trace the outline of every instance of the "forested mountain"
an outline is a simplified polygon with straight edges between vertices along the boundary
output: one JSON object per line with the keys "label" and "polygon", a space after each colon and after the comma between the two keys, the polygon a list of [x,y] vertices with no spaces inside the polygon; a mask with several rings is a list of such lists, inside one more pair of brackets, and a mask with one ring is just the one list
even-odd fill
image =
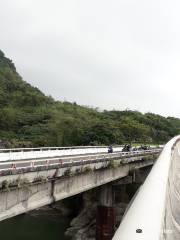
{"label": "forested mountain", "polygon": [[5,57],[4,53],[0,50],[0,140],[7,140],[9,147],[28,146],[62,146],[73,145],[120,144],[126,142],[136,142],[161,143],[165,142],[175,135],[180,134],[180,119],[170,117],[166,118],[155,114],[149,113],[143,114],[136,111],[107,111],[99,112],[98,110],[87,107],[80,106],[75,103],[55,101],[50,97],[45,96],[39,89],[33,87],[29,84],[25,82],[17,72],[15,67],[11,60]]}

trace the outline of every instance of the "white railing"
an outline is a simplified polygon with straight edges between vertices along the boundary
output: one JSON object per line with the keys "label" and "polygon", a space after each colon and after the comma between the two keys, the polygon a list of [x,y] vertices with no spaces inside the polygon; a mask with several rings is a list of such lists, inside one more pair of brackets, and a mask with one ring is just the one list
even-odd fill
{"label": "white railing", "polygon": [[140,189],[137,195],[133,201],[131,205],[127,211],[120,225],[113,238],[113,240],[176,240],[180,239],[180,177],[178,172],[180,172],[180,136],[177,136],[167,143],[164,148],[161,154],[146,180]]}
{"label": "white railing", "polygon": [[[38,167],[40,167],[47,166],[45,167],[56,165],[63,167],[65,163],[66,164],[70,164],[72,166],[74,166],[75,162],[76,164],[81,165],[85,163],[86,161],[89,164],[99,161],[100,162],[104,161],[105,162],[117,159],[122,161],[124,158],[125,160],[130,159],[130,161],[126,162],[126,163],[142,160],[141,156],[147,156],[160,153],[161,149],[154,149],[150,150],[135,151],[129,152],[115,152],[110,154],[106,153],[91,154],[81,155],[75,155],[56,157],[49,158],[45,157],[46,158],[26,159],[21,159],[2,161],[0,163],[0,172],[7,170],[31,168],[34,170]],[[141,157],[138,160],[137,159],[137,157]]]}
{"label": "white railing", "polygon": [[[57,157],[71,155],[85,154],[102,153],[106,153],[108,148],[109,147],[103,146],[84,146],[80,147],[52,147],[32,148],[24,148],[4,149],[0,149],[0,162],[5,161],[12,160],[31,159],[37,159],[47,157]],[[122,146],[117,146],[113,148],[114,152],[118,152],[122,150]]]}

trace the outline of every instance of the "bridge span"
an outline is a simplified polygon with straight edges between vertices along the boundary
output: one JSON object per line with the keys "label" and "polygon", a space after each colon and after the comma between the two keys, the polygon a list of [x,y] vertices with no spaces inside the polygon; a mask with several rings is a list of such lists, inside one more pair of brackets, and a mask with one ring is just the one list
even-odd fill
{"label": "bridge span", "polygon": [[162,149],[154,149],[143,151],[123,152],[121,147],[114,148],[114,152],[110,154],[107,153],[107,147],[75,147],[73,148],[47,148],[25,149],[8,149],[0,150],[0,221],[14,216],[43,206],[54,202],[77,194],[122,178],[126,176],[131,172],[137,169],[152,165]]}

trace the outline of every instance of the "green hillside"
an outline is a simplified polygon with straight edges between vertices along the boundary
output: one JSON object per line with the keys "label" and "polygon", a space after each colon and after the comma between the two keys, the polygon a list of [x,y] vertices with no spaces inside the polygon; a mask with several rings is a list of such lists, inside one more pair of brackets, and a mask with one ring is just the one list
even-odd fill
{"label": "green hillside", "polygon": [[94,109],[77,105],[76,103],[62,102],[56,101],[51,98],[46,96],[38,89],[25,82],[17,72],[15,67],[11,60],[5,57],[4,53],[0,50],[0,140],[7,140],[9,146],[13,147],[24,146],[62,146],[73,145],[120,144],[126,142],[145,142],[162,143],[167,141],[172,137],[180,133],[180,119],[170,117],[166,118],[155,114],[149,113],[143,114],[136,111],[108,111],[100,112]]}

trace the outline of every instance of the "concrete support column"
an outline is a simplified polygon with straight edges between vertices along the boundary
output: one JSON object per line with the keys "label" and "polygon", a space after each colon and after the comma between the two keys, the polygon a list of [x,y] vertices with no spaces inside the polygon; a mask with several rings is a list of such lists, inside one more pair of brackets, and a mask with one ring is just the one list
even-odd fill
{"label": "concrete support column", "polygon": [[111,240],[114,234],[116,221],[115,220],[115,209],[113,205],[114,201],[114,195],[113,186],[109,184],[101,187],[100,192],[99,200],[99,204],[97,208],[96,230],[96,240]]}

